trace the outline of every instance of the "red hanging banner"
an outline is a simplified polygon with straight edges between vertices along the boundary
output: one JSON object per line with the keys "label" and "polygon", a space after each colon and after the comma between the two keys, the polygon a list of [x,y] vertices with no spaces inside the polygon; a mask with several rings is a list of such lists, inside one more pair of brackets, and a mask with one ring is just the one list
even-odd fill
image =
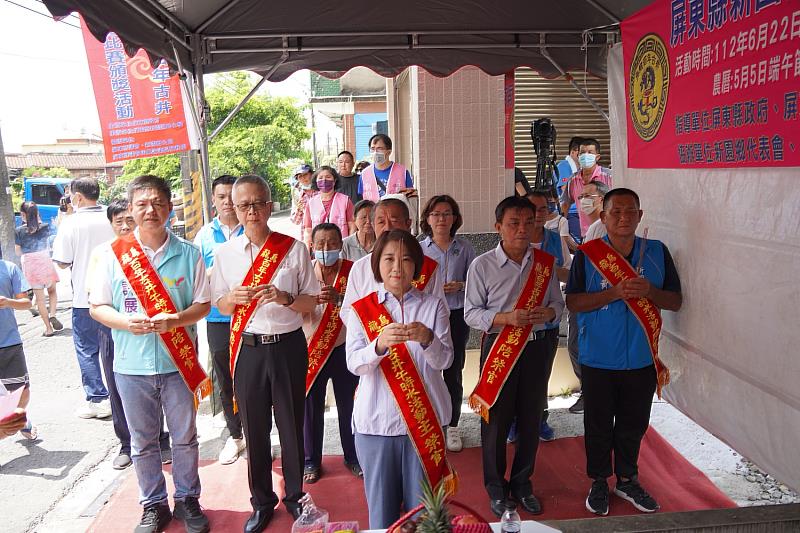
{"label": "red hanging banner", "polygon": [[91,77],[100,120],[106,161],[114,162],[186,151],[190,149],[190,144],[178,75],[170,76],[168,66],[163,60],[156,68],[152,67],[145,51],[140,49],[133,58],[127,56],[121,40],[113,33],[108,34],[104,43],[97,40],[89,31],[81,18],[81,24]]}
{"label": "red hanging banner", "polygon": [[797,1],[764,0],[658,0],[621,23],[625,73],[628,163],[631,168],[710,168],[800,166],[800,115],[797,108],[800,91],[800,5]]}

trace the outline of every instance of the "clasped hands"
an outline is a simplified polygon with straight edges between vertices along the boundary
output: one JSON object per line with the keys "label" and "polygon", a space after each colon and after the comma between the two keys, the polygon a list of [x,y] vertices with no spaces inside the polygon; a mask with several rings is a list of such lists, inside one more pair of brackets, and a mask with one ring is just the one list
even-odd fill
{"label": "clasped hands", "polygon": [[550,322],[555,319],[556,315],[555,310],[549,307],[536,307],[530,310],[526,309],[516,309],[508,313],[507,321],[510,326],[520,327],[530,325],[538,325]]}
{"label": "clasped hands", "polygon": [[128,330],[135,335],[144,335],[152,333],[164,333],[176,328],[180,317],[176,314],[165,313],[161,312],[151,318],[144,315],[139,314],[128,317]]}
{"label": "clasped hands", "polygon": [[278,303],[282,305],[288,303],[290,299],[288,293],[279,289],[275,285],[269,284],[264,284],[255,286],[235,286],[228,296],[229,300],[236,305],[247,305],[257,299],[259,305],[269,303]]}
{"label": "clasped hands", "polygon": [[610,290],[614,291],[612,294],[618,299],[625,300],[633,298],[634,299],[646,298],[649,297],[652,287],[650,283],[647,279],[640,277],[635,277],[624,280],[620,282]]}
{"label": "clasped hands", "polygon": [[409,324],[392,323],[385,326],[377,338],[376,347],[376,353],[383,354],[392,346],[398,344],[408,341],[418,342],[424,346],[428,345],[433,341],[434,335],[430,329],[420,322],[414,322]]}

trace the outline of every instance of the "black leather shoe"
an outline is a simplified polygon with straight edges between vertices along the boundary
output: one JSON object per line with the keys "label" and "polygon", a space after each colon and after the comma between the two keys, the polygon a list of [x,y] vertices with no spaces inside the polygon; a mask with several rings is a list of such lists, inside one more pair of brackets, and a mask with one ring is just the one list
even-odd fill
{"label": "black leather shoe", "polygon": [[525,511],[534,515],[538,515],[542,513],[541,505],[537,498],[533,494],[523,497],[512,496],[514,500],[515,499]]}
{"label": "black leather shoe", "polygon": [[507,508],[507,503],[508,503],[506,499],[499,499],[497,500],[490,500],[490,507],[493,514],[499,518],[501,518],[503,514]]}
{"label": "black leather shoe", "polygon": [[260,533],[265,529],[273,516],[274,510],[272,509],[263,509],[259,510],[254,510],[245,524],[244,529],[244,533]]}
{"label": "black leather shoe", "polygon": [[298,503],[296,504],[290,505],[286,505],[286,509],[287,511],[293,518],[295,521],[302,513],[302,507],[303,506]]}

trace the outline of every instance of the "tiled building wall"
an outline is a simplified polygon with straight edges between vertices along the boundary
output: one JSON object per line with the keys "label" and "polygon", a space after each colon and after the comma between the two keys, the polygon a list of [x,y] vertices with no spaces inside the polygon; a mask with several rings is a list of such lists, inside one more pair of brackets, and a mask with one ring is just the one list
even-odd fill
{"label": "tiled building wall", "polygon": [[419,134],[418,157],[415,166],[415,179],[419,187],[422,205],[433,195],[447,193],[454,197],[462,209],[464,224],[460,231],[468,233],[493,232],[494,219],[493,214],[496,203],[513,192],[513,172],[504,168],[504,97],[502,76],[490,76],[473,67],[467,67],[446,78],[439,78],[417,68]]}

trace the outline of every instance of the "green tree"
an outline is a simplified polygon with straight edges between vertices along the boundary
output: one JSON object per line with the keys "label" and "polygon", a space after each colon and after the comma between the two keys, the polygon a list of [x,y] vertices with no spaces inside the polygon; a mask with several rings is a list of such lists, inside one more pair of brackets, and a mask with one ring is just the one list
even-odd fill
{"label": "green tree", "polygon": [[21,175],[26,178],[29,177],[51,177],[70,178],[71,176],[70,171],[63,167],[53,167],[49,168],[39,167],[28,167],[22,170]]}
{"label": "green tree", "polygon": [[[288,176],[285,167],[287,161],[293,159],[306,159],[308,155],[301,145],[310,135],[300,108],[292,98],[276,98],[260,94],[252,97],[236,116],[215,138],[209,145],[209,157],[212,177],[224,174],[240,175],[252,173],[264,176],[271,185],[275,200],[286,204],[289,197],[289,188],[286,182]],[[247,72],[234,72],[216,75],[213,86],[205,94],[211,111],[208,123],[209,133],[214,130],[252,88],[253,82]],[[169,179],[174,187],[180,187],[180,164],[177,154],[136,160],[126,163],[121,180],[125,184],[134,177],[143,174],[155,174]],[[109,189],[109,195],[118,193],[119,188],[116,184]]]}

